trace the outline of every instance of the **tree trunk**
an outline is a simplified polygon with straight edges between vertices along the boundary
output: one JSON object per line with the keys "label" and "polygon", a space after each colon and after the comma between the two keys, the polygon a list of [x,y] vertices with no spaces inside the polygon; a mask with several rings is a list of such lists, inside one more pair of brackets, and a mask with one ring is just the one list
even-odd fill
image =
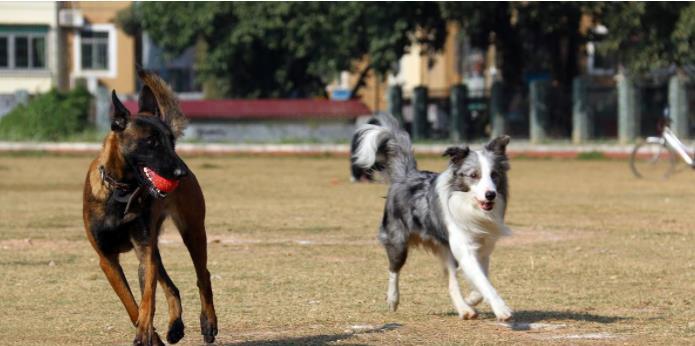
{"label": "tree trunk", "polygon": [[366,83],[366,78],[368,73],[371,69],[371,64],[369,64],[362,70],[356,83],[352,89],[350,93],[350,99],[354,99],[356,96],[358,92]]}

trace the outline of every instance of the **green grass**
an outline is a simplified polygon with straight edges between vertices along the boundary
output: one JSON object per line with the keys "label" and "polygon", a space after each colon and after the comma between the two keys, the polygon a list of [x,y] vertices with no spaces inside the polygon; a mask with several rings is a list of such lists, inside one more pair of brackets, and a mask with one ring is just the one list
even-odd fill
{"label": "green grass", "polygon": [[607,159],[607,158],[604,153],[595,151],[592,151],[588,152],[582,152],[578,153],[576,158],[579,160],[603,160]]}

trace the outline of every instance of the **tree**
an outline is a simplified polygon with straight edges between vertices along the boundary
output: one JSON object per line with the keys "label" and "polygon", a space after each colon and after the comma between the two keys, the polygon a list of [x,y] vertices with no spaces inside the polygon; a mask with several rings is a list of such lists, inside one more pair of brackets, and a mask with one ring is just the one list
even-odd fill
{"label": "tree", "polygon": [[[123,21],[148,33],[157,44],[170,54],[176,54],[197,43],[203,43],[205,54],[197,63],[198,75],[205,80],[214,80],[224,95],[232,97],[304,97],[324,94],[326,85],[342,70],[354,70],[355,61],[368,57],[368,64],[360,75],[364,76],[372,68],[381,78],[397,68],[399,60],[413,43],[419,43],[430,56],[443,46],[446,33],[445,24],[438,4],[429,2],[412,4],[347,2],[343,3],[316,2],[308,3],[275,2],[271,3],[212,2],[192,3],[142,2],[136,5],[136,11]],[[134,26],[132,18],[140,24]]]}
{"label": "tree", "polygon": [[469,37],[473,46],[485,48],[489,45],[492,33],[494,33],[494,43],[499,53],[503,79],[509,85],[521,85],[524,72],[549,71],[552,79],[562,85],[569,87],[573,78],[579,73],[578,64],[579,47],[586,42],[587,37],[578,31],[582,14],[593,12],[598,5],[589,3],[511,2],[473,3],[445,2],[441,4],[444,17],[448,20],[458,21]]}
{"label": "tree", "polygon": [[601,22],[610,30],[602,48],[605,52],[615,54],[623,67],[633,73],[642,73],[659,68],[668,67],[672,65],[682,66],[692,63],[695,55],[692,49],[695,45],[695,5],[688,3],[662,2],[630,2],[626,3],[615,3],[605,4],[599,8],[597,15]]}

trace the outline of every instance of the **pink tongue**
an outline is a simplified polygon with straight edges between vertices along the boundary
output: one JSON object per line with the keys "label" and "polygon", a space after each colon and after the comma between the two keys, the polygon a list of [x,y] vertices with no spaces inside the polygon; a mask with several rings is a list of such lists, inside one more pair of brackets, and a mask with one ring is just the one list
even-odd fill
{"label": "pink tongue", "polygon": [[173,191],[179,184],[178,180],[170,180],[159,175],[154,171],[146,167],[144,169],[147,174],[149,174],[150,180],[157,189],[163,192],[167,193]]}
{"label": "pink tongue", "polygon": [[481,205],[482,209],[487,210],[488,210],[492,209],[493,204],[490,202],[481,202]]}

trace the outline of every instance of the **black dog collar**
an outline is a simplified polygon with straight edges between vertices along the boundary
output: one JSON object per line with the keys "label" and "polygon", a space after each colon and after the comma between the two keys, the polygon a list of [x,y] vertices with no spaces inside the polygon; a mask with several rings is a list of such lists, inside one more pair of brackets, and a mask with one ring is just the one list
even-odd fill
{"label": "black dog collar", "polygon": [[127,204],[124,211],[124,222],[130,221],[137,216],[137,212],[130,212],[130,208],[134,206],[133,201],[137,201],[140,205],[142,193],[144,191],[142,187],[138,185],[129,184],[118,181],[106,172],[105,168],[102,164],[99,168],[100,177],[103,185],[112,190],[114,199],[119,202]]}

